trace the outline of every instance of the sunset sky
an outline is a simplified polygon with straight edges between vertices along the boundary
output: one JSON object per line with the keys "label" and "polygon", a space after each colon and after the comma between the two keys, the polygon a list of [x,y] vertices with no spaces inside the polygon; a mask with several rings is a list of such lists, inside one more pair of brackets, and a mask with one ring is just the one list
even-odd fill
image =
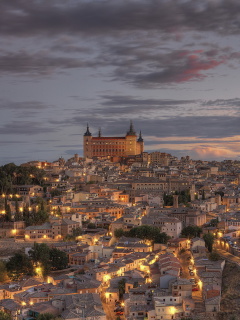
{"label": "sunset sky", "polygon": [[240,0],[234,0],[94,0],[0,0],[0,107],[1,111],[0,124],[0,164],[11,162],[18,164],[32,160],[55,160],[62,156],[67,159],[77,153],[82,156],[82,137],[89,122],[91,134],[96,134],[100,126],[103,135],[125,135],[131,119],[137,132],[141,130],[145,143],[145,151],[160,151],[170,153],[178,157],[189,155],[193,159],[219,160],[240,158]]}

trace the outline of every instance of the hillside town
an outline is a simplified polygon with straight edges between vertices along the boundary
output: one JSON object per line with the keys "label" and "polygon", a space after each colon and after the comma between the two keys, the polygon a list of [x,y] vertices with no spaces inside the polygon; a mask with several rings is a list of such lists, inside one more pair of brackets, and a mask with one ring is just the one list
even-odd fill
{"label": "hillside town", "polygon": [[230,261],[240,268],[240,161],[225,160],[221,162],[193,160],[187,156],[179,159],[169,154],[159,152],[143,153],[118,157],[111,156],[83,158],[76,154],[66,161],[62,157],[53,162],[33,161],[16,166],[10,163],[0,168],[1,205],[0,210],[0,267],[1,271],[0,298],[1,315],[10,320],[60,319],[83,320],[145,320],[218,319],[223,312],[221,308],[222,290],[222,277],[226,262]]}

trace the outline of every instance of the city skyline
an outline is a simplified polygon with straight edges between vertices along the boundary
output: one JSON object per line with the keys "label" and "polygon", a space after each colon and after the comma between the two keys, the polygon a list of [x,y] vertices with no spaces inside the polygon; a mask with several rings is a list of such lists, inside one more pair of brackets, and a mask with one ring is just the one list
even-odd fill
{"label": "city skyline", "polygon": [[39,1],[12,0],[0,2],[0,40],[1,45],[0,60],[1,90],[0,107],[1,111],[0,130],[1,164],[12,162],[18,164],[32,160],[44,160],[53,161],[60,157],[69,158],[76,153],[83,155],[82,137],[88,122],[92,133],[96,135],[100,126],[104,136],[121,136],[131,119],[138,134],[142,130],[146,152],[159,151],[169,153],[178,157],[189,155],[193,159],[214,160],[239,159],[240,136],[239,125],[240,95],[238,91],[240,53],[239,49],[240,17],[240,3],[236,0],[200,0],[107,1],[77,0]]}

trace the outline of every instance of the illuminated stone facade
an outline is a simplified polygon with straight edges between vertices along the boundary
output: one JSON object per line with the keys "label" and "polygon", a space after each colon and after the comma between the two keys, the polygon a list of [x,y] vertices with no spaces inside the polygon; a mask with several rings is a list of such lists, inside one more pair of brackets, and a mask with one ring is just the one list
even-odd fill
{"label": "illuminated stone facade", "polygon": [[144,142],[140,133],[138,139],[132,123],[131,121],[129,130],[124,137],[102,137],[100,129],[97,137],[93,137],[90,131],[88,126],[83,138],[84,152],[84,158],[103,157],[122,157],[141,154],[144,150]]}

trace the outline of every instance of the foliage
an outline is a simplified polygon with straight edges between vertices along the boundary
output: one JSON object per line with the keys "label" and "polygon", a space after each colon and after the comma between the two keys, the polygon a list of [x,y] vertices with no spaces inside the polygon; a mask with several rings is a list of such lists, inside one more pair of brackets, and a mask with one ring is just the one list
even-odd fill
{"label": "foliage", "polygon": [[10,163],[0,167],[0,189],[2,193],[6,193],[8,194],[13,193],[13,186],[16,185],[42,185],[44,181],[43,177],[44,179],[45,174],[44,170],[38,168],[34,166],[28,166],[24,167],[22,166],[18,166],[13,163]]}
{"label": "foliage", "polygon": [[215,251],[214,251],[210,253],[209,256],[209,260],[213,261],[217,261],[221,259],[220,255]]}
{"label": "foliage", "polygon": [[208,226],[213,227],[217,227],[218,223],[219,222],[218,217],[216,218],[211,220]]}
{"label": "foliage", "polygon": [[17,280],[23,275],[32,275],[33,273],[33,265],[29,257],[25,254],[21,252],[17,252],[13,257],[12,256],[6,264],[6,268],[8,273],[9,278],[12,280]]}
{"label": "foliage", "polygon": [[178,252],[181,254],[185,253],[186,252],[185,248],[183,248]]}
{"label": "foliage", "polygon": [[124,234],[124,230],[121,228],[117,229],[115,229],[114,232],[114,236],[117,238],[119,238],[123,236]]}
{"label": "foliage", "polygon": [[[174,194],[179,196],[178,198],[178,202],[187,205],[191,200],[190,192],[187,188],[187,190],[183,190],[179,192],[180,191],[175,191],[175,193]],[[163,196],[164,206],[172,206],[173,204],[173,195],[171,194],[167,194],[165,192]]]}
{"label": "foliage", "polygon": [[10,314],[3,312],[5,311],[0,310],[0,320],[11,320],[11,318]]}
{"label": "foliage", "polygon": [[43,276],[46,276],[49,272],[51,268],[50,255],[50,250],[48,246],[44,243],[39,243],[41,244],[35,243],[34,244],[33,249],[29,251],[29,255],[35,266],[36,265],[40,265],[42,269],[42,272]]}
{"label": "foliage", "polygon": [[9,204],[8,203],[7,198],[5,198],[5,220],[7,221],[11,221],[11,209]]}
{"label": "foliage", "polygon": [[72,229],[72,233],[74,237],[77,237],[82,235],[82,228],[81,227],[77,227],[77,228]]}
{"label": "foliage", "polygon": [[4,282],[8,280],[7,270],[6,267],[6,263],[4,261],[0,261],[0,282]]}
{"label": "foliage", "polygon": [[56,197],[61,195],[63,193],[61,191],[57,189],[54,189],[50,191],[51,197]]}
{"label": "foliage", "polygon": [[173,204],[173,195],[167,195],[165,192],[163,196],[164,206],[172,206]]}
{"label": "foliage", "polygon": [[181,234],[184,237],[191,238],[195,237],[199,237],[202,231],[203,230],[199,227],[195,225],[196,226],[188,226],[183,228]]}
{"label": "foliage", "polygon": [[89,223],[87,226],[87,228],[91,229],[95,229],[96,227],[97,226],[93,223]]}
{"label": "foliage", "polygon": [[120,301],[122,299],[124,294],[125,294],[125,287],[126,279],[122,278],[124,279],[121,279],[118,283],[119,297]]}
{"label": "foliage", "polygon": [[26,225],[27,226],[36,225],[40,225],[48,221],[49,219],[49,215],[44,205],[42,204],[41,206],[40,204],[36,210],[36,206],[35,208],[34,206],[30,212],[29,206],[25,206],[23,209],[23,220],[25,221]]}
{"label": "foliage", "polygon": [[212,233],[206,233],[208,234],[204,234],[203,238],[205,242],[205,245],[209,252],[213,252],[212,251],[214,240],[215,237],[214,236]]}
{"label": "foliage", "polygon": [[51,268],[54,270],[61,270],[66,268],[68,264],[68,258],[66,253],[62,251],[55,248],[51,248],[53,249],[50,249],[49,253],[51,265]]}
{"label": "foliage", "polygon": [[164,232],[160,232],[159,228],[153,226],[147,225],[143,225],[141,226],[135,227],[133,228],[129,231],[124,231],[120,228],[121,229],[116,229],[114,232],[115,237],[119,238],[122,236],[137,238],[141,238],[140,239],[152,241],[154,243],[167,243],[170,237],[165,233]]}
{"label": "foliage", "polygon": [[41,313],[43,314],[39,314],[36,319],[37,320],[53,320],[62,319],[58,317],[57,317],[54,315],[50,313]]}

